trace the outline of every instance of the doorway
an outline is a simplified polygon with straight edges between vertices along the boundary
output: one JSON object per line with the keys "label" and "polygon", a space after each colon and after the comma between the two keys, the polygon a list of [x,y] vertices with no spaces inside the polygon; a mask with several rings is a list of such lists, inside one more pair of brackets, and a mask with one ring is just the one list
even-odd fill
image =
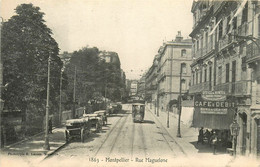
{"label": "doorway", "polygon": [[260,119],[256,119],[257,129],[257,156],[260,157]]}
{"label": "doorway", "polygon": [[244,155],[245,155],[246,151],[246,147],[247,135],[247,115],[246,113],[242,113],[241,115],[240,113],[240,117],[242,121],[242,128],[241,126],[242,130],[242,143],[241,143],[242,145],[241,150],[241,154]]}

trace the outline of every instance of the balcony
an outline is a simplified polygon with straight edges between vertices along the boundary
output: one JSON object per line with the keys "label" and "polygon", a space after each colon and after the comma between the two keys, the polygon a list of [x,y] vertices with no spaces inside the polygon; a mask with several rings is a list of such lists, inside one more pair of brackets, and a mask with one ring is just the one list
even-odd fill
{"label": "balcony", "polygon": [[218,47],[219,51],[220,51],[229,47],[229,46],[233,46],[231,45],[236,42],[236,40],[235,36],[231,35],[232,34],[228,34],[221,38],[218,43]]}
{"label": "balcony", "polygon": [[[251,63],[256,61],[258,60],[259,62],[260,58],[260,48],[258,47],[259,45],[260,47],[260,43],[258,39],[257,44],[252,42],[251,44],[247,45],[246,61],[247,63]],[[256,45],[258,44],[258,46]]]}
{"label": "balcony", "polygon": [[189,93],[194,94],[194,93],[198,93],[204,91],[209,91],[210,89],[210,83],[209,82],[205,82],[203,83],[202,83],[190,86],[189,89]]}
{"label": "balcony", "polygon": [[216,85],[214,89],[216,91],[225,91],[227,94],[237,96],[247,96],[251,95],[251,81],[249,80],[242,80],[244,81],[239,81],[231,83],[227,83]]}
{"label": "balcony", "polygon": [[248,22],[246,22],[244,23],[238,27],[237,31],[238,35],[243,36],[247,36],[248,35],[248,31],[249,27]]}

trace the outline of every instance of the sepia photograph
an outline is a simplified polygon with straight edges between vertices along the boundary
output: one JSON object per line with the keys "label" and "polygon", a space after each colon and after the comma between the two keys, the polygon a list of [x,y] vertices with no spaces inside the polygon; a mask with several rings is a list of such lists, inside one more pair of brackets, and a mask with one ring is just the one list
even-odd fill
{"label": "sepia photograph", "polygon": [[1,132],[0,167],[89,167],[93,166],[154,167],[260,167],[260,1],[255,0],[51,0],[0,0],[0,116]]}

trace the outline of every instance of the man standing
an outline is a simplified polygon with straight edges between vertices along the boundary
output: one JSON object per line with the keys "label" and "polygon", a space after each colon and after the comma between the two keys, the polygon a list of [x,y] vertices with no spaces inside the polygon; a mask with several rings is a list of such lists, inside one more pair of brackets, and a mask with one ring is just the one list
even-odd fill
{"label": "man standing", "polygon": [[204,135],[203,131],[203,127],[201,127],[200,131],[199,129],[199,134],[197,144],[200,143],[204,144],[203,137],[203,133]]}

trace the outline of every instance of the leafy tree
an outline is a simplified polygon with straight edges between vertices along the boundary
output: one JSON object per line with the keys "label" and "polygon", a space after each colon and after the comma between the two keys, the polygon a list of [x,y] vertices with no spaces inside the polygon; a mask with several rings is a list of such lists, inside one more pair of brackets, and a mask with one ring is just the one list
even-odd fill
{"label": "leafy tree", "polygon": [[59,94],[59,82],[60,70],[62,66],[62,63],[58,55],[59,50],[57,42],[52,37],[52,31],[47,27],[43,18],[44,13],[40,12],[40,8],[36,7],[31,4],[20,4],[15,10],[17,14],[13,16],[6,22],[4,22],[2,29],[2,40],[1,49],[2,53],[4,70],[3,71],[4,83],[10,83],[2,98],[5,100],[5,108],[10,110],[19,109],[25,112],[31,112],[32,113],[27,115],[44,115],[46,101],[47,75],[48,58],[50,55],[52,60],[51,63],[50,111],[55,111],[58,105],[56,98]]}

